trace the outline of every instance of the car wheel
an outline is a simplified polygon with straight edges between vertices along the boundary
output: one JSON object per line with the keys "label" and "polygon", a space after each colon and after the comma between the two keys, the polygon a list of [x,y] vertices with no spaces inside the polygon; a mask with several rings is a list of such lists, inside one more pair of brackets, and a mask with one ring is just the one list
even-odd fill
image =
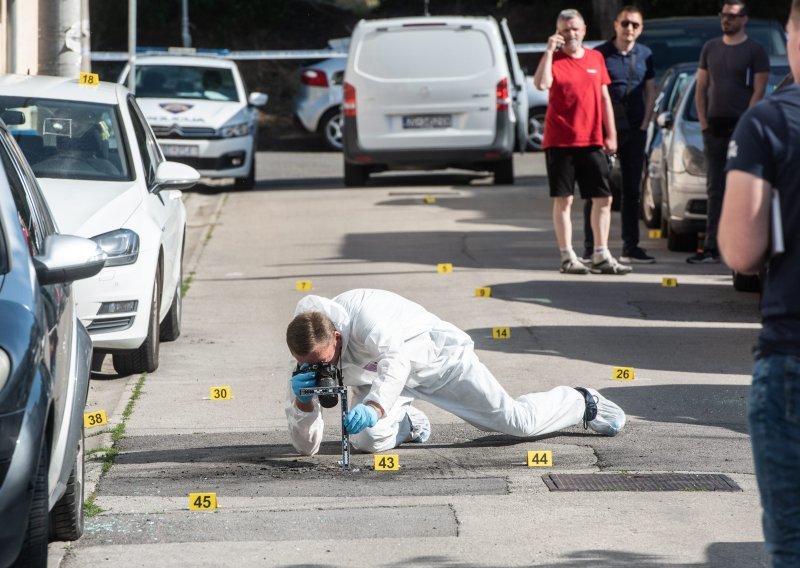
{"label": "car wheel", "polygon": [[343,137],[342,133],[343,119],[341,108],[337,107],[329,110],[324,114],[320,120],[318,129],[318,133],[322,136],[323,140],[328,148],[335,151],[341,151],[343,147]]}
{"label": "car wheel", "polygon": [[12,565],[13,567],[47,566],[48,524],[48,507],[49,491],[48,482],[49,454],[47,442],[43,440],[40,452],[38,468],[32,482],[34,486],[33,496],[27,523],[27,527],[22,547],[16,560]]}
{"label": "car wheel", "polygon": [[91,372],[101,372],[103,364],[105,359],[106,353],[98,350],[94,349],[92,353],[91,366]]}
{"label": "car wheel", "polygon": [[84,528],[83,500],[84,494],[84,435],[83,426],[81,426],[81,433],[76,458],[66,486],[66,491],[50,513],[49,527],[50,539],[58,541],[73,541],[78,539],[82,536]]}
{"label": "car wheel", "polygon": [[[171,306],[165,318],[160,327],[160,342],[166,342],[176,341],[181,333],[182,305],[183,262],[183,249],[182,247],[180,259],[180,274]],[[185,235],[184,237],[184,245],[185,243]]]}
{"label": "car wheel", "polygon": [[252,156],[250,169],[246,177],[240,178],[236,178],[234,187],[238,190],[252,190],[255,186],[256,153],[256,146],[254,143],[252,150]]}
{"label": "car wheel", "polygon": [[157,370],[159,363],[160,329],[158,318],[160,307],[161,270],[159,265],[156,273],[149,316],[148,333],[146,339],[138,349],[129,352],[117,353],[113,354],[113,366],[117,373],[123,376],[134,374],[149,373]]}
{"label": "car wheel", "polygon": [[347,187],[363,187],[366,183],[369,177],[369,171],[366,166],[361,166],[345,162],[344,163],[344,185]]}
{"label": "car wheel", "polygon": [[682,233],[676,233],[668,223],[667,249],[671,251],[676,252],[691,252],[696,250],[698,245],[698,236],[696,232]]}
{"label": "car wheel", "polygon": [[657,229],[661,227],[661,204],[656,202],[652,187],[652,181],[648,173],[645,171],[642,183],[642,194],[641,213],[642,219],[647,227],[651,229]]}
{"label": "car wheel", "polygon": [[743,292],[761,292],[761,277],[757,274],[744,274],[734,271],[733,274],[733,285],[735,290]]}
{"label": "car wheel", "polygon": [[529,109],[528,120],[528,149],[534,151],[541,151],[543,148],[543,143],[545,118],[547,107],[533,107]]}
{"label": "car wheel", "polygon": [[505,159],[495,163],[493,167],[494,177],[494,185],[512,185],[514,182],[513,157],[509,157]]}

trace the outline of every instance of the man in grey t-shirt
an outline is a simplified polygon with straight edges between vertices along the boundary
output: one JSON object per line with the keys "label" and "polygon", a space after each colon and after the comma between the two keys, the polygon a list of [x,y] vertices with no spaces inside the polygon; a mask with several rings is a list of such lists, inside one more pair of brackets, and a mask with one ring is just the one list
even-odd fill
{"label": "man in grey t-shirt", "polygon": [[768,55],[761,45],[746,35],[745,28],[748,19],[746,4],[741,0],[725,0],[720,14],[723,36],[706,43],[702,49],[698,66],[695,97],[698,116],[703,135],[704,150],[707,166],[707,218],[705,240],[702,250],[686,260],[693,264],[719,262],[717,234],[725,186],[724,172],[728,145],[738,118],[764,96],[770,68]]}

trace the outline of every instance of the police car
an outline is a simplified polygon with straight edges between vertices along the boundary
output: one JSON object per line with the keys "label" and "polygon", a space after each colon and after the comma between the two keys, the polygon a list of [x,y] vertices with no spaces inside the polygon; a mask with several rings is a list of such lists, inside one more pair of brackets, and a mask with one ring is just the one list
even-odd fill
{"label": "police car", "polygon": [[[202,176],[210,178],[234,178],[237,189],[251,189],[255,183],[255,154],[257,146],[257,108],[267,104],[267,94],[253,92],[248,96],[236,63],[216,55],[190,55],[163,53],[137,56],[135,64],[135,96],[158,140],[163,153],[168,160],[182,162],[195,168]],[[130,67],[126,66],[118,80],[126,85]]]}

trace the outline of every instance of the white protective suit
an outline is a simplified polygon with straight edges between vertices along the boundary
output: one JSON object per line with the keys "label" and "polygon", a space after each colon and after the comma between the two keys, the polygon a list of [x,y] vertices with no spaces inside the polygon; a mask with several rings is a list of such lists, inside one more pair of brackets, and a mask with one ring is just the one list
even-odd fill
{"label": "white protective suit", "polygon": [[[318,310],[328,315],[342,336],[340,362],[344,384],[350,386],[351,406],[370,400],[379,404],[386,412],[375,426],[349,438],[354,449],[371,453],[385,451],[409,440],[416,409],[409,407],[414,399],[424,400],[452,413],[482,430],[523,437],[538,436],[578,424],[583,418],[586,406],[583,395],[571,387],[561,386],[546,392],[528,394],[513,399],[478,359],[471,338],[464,332],[427,311],[421,306],[396,294],[384,290],[356,289],[341,294],[331,300],[317,296],[307,296],[299,301],[294,315]],[[293,391],[289,388],[289,398],[285,407],[292,444],[303,455],[313,455],[318,451],[323,435],[323,422],[319,401],[314,396],[312,412],[305,412],[295,407]]]}

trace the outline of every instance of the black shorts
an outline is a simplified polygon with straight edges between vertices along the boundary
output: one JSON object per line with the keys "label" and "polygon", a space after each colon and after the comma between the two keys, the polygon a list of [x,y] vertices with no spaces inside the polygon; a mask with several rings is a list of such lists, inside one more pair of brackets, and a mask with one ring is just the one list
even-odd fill
{"label": "black shorts", "polygon": [[607,197],[612,195],[609,182],[609,165],[607,156],[600,147],[553,147],[546,149],[546,164],[551,197],[565,197],[574,195],[574,185],[577,180],[581,198],[586,199],[594,197]]}

